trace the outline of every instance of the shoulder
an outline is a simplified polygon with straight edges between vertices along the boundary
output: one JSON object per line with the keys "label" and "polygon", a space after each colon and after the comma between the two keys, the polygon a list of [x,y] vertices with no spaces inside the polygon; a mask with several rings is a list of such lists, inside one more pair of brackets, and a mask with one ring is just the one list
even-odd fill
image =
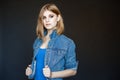
{"label": "shoulder", "polygon": [[71,45],[71,44],[74,45],[76,44],[74,43],[73,39],[70,38],[65,35],[61,34],[63,35],[60,35],[59,40],[60,41],[63,43],[65,43]]}
{"label": "shoulder", "polygon": [[34,40],[33,47],[33,48],[37,47],[41,42],[42,40],[38,37]]}
{"label": "shoulder", "polygon": [[61,35],[60,38],[61,39],[68,42],[73,42],[73,40],[65,35]]}
{"label": "shoulder", "polygon": [[42,40],[38,37],[37,37],[34,42],[35,45],[37,43]]}

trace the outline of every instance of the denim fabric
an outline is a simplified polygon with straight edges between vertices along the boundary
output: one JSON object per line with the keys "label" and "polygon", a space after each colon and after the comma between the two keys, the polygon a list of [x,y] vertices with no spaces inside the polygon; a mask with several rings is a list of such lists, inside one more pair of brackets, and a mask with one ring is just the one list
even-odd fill
{"label": "denim fabric", "polygon": [[[57,31],[52,31],[54,32],[50,35],[51,39],[49,42],[48,47],[46,50],[45,58],[44,63],[44,64],[49,66],[52,72],[53,71],[60,71],[66,69],[70,69],[77,70],[78,62],[77,64],[76,60],[75,45],[73,41],[74,40],[72,40],[64,35],[59,35],[55,32]],[[34,43],[33,46],[34,52],[33,56],[32,65],[34,65],[35,58],[38,52],[40,45],[41,47],[42,41],[40,38],[37,38]],[[50,80],[63,80],[60,78],[50,78],[52,79],[47,79]],[[30,79],[34,77],[33,75],[35,74],[33,74],[29,76],[28,75],[29,79]],[[32,67],[33,72],[35,70],[33,70],[34,68]],[[35,65],[34,67],[36,67]]]}

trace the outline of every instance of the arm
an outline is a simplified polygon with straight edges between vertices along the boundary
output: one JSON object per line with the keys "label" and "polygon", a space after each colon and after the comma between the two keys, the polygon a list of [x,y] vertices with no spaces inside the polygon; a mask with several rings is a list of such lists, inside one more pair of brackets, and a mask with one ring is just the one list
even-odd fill
{"label": "arm", "polygon": [[43,73],[46,77],[51,78],[63,78],[71,76],[73,76],[78,72],[75,70],[69,69],[61,71],[51,72],[49,67],[47,66],[45,66],[44,70],[43,68]]}
{"label": "arm", "polygon": [[65,66],[65,70],[59,71],[51,72],[49,67],[47,66],[45,66],[44,70],[43,68],[43,73],[46,77],[51,78],[65,78],[66,77],[73,76],[77,73],[77,69],[78,63],[76,61],[75,49],[75,45],[74,42],[71,42],[68,48],[67,54],[65,55],[65,59],[66,63]]}
{"label": "arm", "polygon": [[51,78],[63,78],[71,76],[74,76],[75,75],[77,71],[75,70],[69,69],[67,70],[66,70],[54,72],[51,73]]}

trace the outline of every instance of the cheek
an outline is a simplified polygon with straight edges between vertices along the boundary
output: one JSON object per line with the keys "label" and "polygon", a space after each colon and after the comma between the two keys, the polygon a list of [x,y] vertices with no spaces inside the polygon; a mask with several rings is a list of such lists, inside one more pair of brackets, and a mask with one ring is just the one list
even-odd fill
{"label": "cheek", "polygon": [[54,21],[53,24],[53,26],[56,26],[57,25],[57,21]]}
{"label": "cheek", "polygon": [[57,19],[53,19],[55,20],[52,20],[52,22],[55,26],[57,23]]}
{"label": "cheek", "polygon": [[45,25],[45,21],[43,19],[43,25]]}

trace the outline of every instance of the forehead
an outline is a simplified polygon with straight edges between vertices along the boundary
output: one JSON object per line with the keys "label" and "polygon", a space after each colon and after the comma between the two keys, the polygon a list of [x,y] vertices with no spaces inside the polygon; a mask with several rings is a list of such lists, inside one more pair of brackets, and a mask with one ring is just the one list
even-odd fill
{"label": "forehead", "polygon": [[43,12],[43,16],[52,15],[57,15],[53,12],[48,10],[46,10]]}

